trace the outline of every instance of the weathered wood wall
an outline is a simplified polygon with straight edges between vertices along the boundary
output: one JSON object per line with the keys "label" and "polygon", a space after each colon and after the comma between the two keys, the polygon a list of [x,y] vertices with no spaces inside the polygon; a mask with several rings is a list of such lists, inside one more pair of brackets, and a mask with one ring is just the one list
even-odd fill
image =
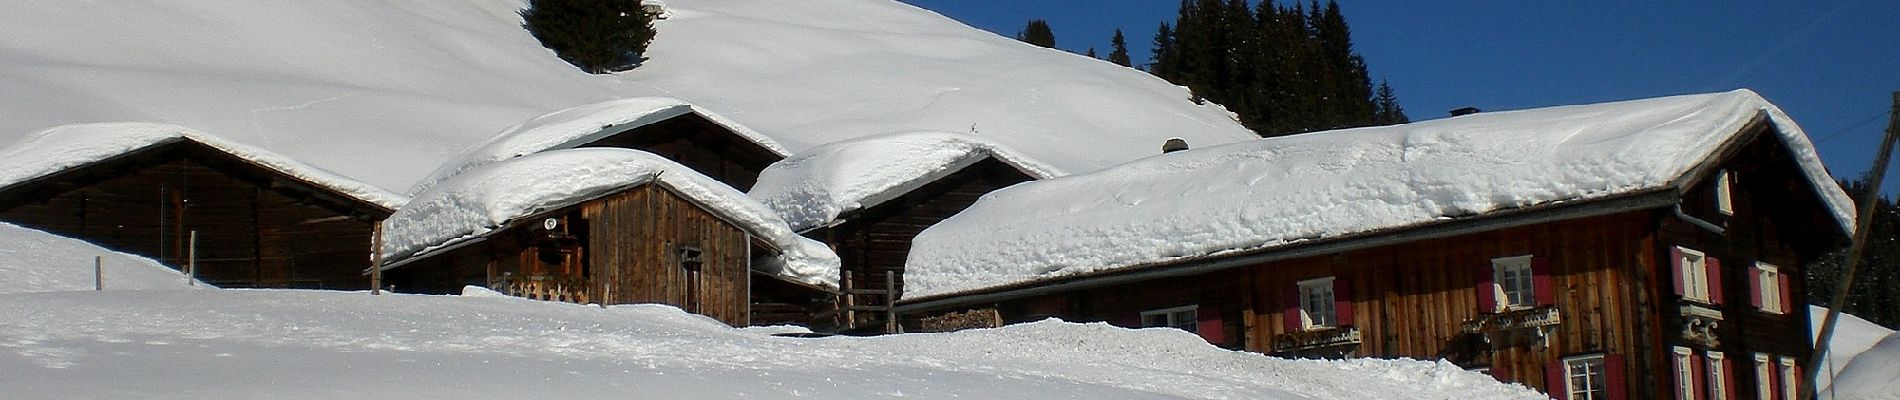
{"label": "weathered wood wall", "polygon": [[642,150],[676,161],[702,174],[712,177],[741,191],[747,191],[755,184],[761,171],[782,157],[696,114],[688,114],[633,129],[585,144],[578,147],[612,147]]}
{"label": "weathered wood wall", "polygon": [[[662,303],[676,305],[688,311],[712,317],[736,326],[749,324],[749,270],[750,240],[746,233],[687,199],[657,184],[651,184],[583,204],[581,210],[590,227],[587,257],[593,279],[603,304],[638,303]],[[682,267],[680,251],[688,246],[699,249],[702,263],[696,272]]]}

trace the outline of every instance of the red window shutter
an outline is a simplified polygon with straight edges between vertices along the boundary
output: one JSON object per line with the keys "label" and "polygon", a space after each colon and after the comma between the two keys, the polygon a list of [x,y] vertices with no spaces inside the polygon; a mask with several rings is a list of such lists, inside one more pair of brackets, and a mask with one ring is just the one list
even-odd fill
{"label": "red window shutter", "polygon": [[1300,305],[1300,291],[1297,285],[1288,290],[1283,300],[1285,303],[1283,306],[1283,319],[1286,332],[1297,332],[1303,330],[1304,326]]}
{"label": "red window shutter", "polygon": [[1672,274],[1670,279],[1673,283],[1674,293],[1679,296],[1685,294],[1685,290],[1683,278],[1683,253],[1680,248],[1672,247],[1670,254],[1670,262]]}
{"label": "red window shutter", "polygon": [[[1805,377],[1803,374],[1799,363],[1795,363],[1790,367],[1793,371],[1792,375],[1798,379],[1801,379]],[[1803,381],[1797,381],[1795,382],[1787,382],[1787,384],[1792,385],[1792,388],[1798,392]]]}
{"label": "red window shutter", "polygon": [[1535,300],[1538,306],[1550,306],[1555,304],[1555,292],[1549,258],[1541,256],[1533,256],[1531,263],[1533,278],[1533,288]]}
{"label": "red window shutter", "polygon": [[1197,310],[1197,323],[1196,328],[1198,334],[1212,344],[1221,345],[1225,344],[1223,321],[1218,307],[1208,306],[1202,305]]}
{"label": "red window shutter", "polygon": [[1496,298],[1497,290],[1495,287],[1494,274],[1494,268],[1491,264],[1487,263],[1481,266],[1477,272],[1477,278],[1476,290],[1478,310],[1482,313],[1491,313],[1496,312],[1498,303]]}
{"label": "red window shutter", "polygon": [[1761,277],[1763,270],[1751,267],[1749,271],[1750,305],[1755,308],[1759,309],[1763,307],[1763,301],[1762,294],[1764,289],[1761,285]]}
{"label": "red window shutter", "polygon": [[1721,363],[1721,375],[1723,378],[1723,387],[1718,389],[1724,393],[1723,399],[1737,399],[1738,393],[1736,389],[1736,372],[1733,366],[1732,358],[1724,357]]}
{"label": "red window shutter", "polygon": [[1781,311],[1786,314],[1793,314],[1795,309],[1798,305],[1794,303],[1790,284],[1789,275],[1785,273],[1778,273],[1777,277],[1780,295],[1781,305]]}
{"label": "red window shutter", "polygon": [[1709,293],[1711,304],[1718,305],[1723,304],[1724,293],[1723,289],[1722,270],[1721,264],[1719,259],[1715,257],[1707,257],[1705,265],[1709,288]]}
{"label": "red window shutter", "polygon": [[1547,392],[1553,399],[1568,399],[1568,380],[1562,359],[1549,362],[1545,367]]}
{"label": "red window shutter", "polygon": [[1354,314],[1352,298],[1352,288],[1349,280],[1342,278],[1336,278],[1333,282],[1334,287],[1335,305],[1334,304],[1336,318],[1338,326],[1350,326],[1354,325]]}
{"label": "red window shutter", "polygon": [[[1671,385],[1668,388],[1668,393],[1677,394],[1681,394],[1681,388],[1686,383],[1682,381],[1682,375],[1685,368],[1692,368],[1691,366],[1683,364],[1683,360],[1678,353],[1671,351],[1666,353],[1670,360],[1672,367],[1669,381]],[[1681,400],[1691,400],[1689,399],[1678,399]]]}
{"label": "red window shutter", "polygon": [[1690,358],[1691,365],[1690,370],[1692,371],[1693,379],[1691,393],[1692,397],[1699,398],[1707,398],[1702,395],[1708,386],[1707,383],[1707,373],[1706,362],[1700,353],[1691,353]]}
{"label": "red window shutter", "polygon": [[1770,376],[1767,378],[1770,383],[1770,388],[1771,392],[1767,398],[1779,398],[1782,391],[1782,386],[1780,370],[1780,366],[1773,357],[1770,357],[1767,362],[1769,366],[1767,370]]}
{"label": "red window shutter", "polygon": [[1624,360],[1623,356],[1616,354],[1610,354],[1605,356],[1605,374],[1608,396],[1609,400],[1626,400],[1628,396],[1626,377],[1624,367]]}

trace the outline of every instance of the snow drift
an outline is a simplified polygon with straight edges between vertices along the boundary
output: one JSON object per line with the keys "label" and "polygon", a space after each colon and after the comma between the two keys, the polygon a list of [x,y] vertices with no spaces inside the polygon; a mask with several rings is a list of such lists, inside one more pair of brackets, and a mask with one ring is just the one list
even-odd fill
{"label": "snow drift", "polygon": [[996,159],[1036,179],[1045,179],[1061,175],[1062,171],[1030,159],[1007,147],[973,135],[939,132],[912,132],[873,136],[837,142],[812,148],[774,164],[762,171],[758,183],[748,194],[770,207],[799,231],[825,225],[845,212],[872,207],[985,159]]}
{"label": "snow drift", "polygon": [[1168,153],[1091,173],[1022,184],[991,193],[965,211],[924,231],[916,238],[906,266],[906,295],[909,299],[1004,284],[1148,264],[1221,252],[1261,250],[1296,242],[1420,224],[1500,210],[1561,201],[1587,200],[1668,187],[1725,143],[1739,135],[1752,118],[1763,112],[1844,231],[1853,231],[1853,204],[1827,173],[1805,134],[1788,116],[1750,90],[1481,114],[1402,125],[1311,133]]}
{"label": "snow drift", "polygon": [[[1834,376],[1839,375],[1844,368],[1848,366],[1857,355],[1870,349],[1882,339],[1894,333],[1894,330],[1886,328],[1851,314],[1842,313],[1838,322],[1831,342],[1828,356],[1821,363],[1826,373],[1818,374],[1815,387],[1827,388]],[[1818,335],[1820,328],[1828,309],[1820,306],[1809,306],[1811,319],[1811,335]],[[1900,369],[1894,372],[1900,377]],[[1823,398],[1827,398],[1827,393],[1822,393]]]}
{"label": "snow drift", "polygon": [[114,251],[85,242],[7,223],[0,222],[0,295],[23,293],[95,290],[95,261],[98,262],[104,290],[140,290],[183,289],[191,287],[210,287],[202,282],[188,282],[181,273],[148,258]]}
{"label": "snow drift", "polygon": [[1869,349],[1856,355],[1841,371],[1832,388],[1825,390],[1823,394],[1838,399],[1873,400],[1889,400],[1900,399],[1900,378],[1900,357],[1900,334],[1891,333]]}

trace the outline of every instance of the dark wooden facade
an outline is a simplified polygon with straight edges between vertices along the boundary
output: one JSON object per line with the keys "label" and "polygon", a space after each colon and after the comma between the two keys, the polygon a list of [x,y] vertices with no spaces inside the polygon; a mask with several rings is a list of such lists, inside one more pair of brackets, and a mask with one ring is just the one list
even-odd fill
{"label": "dark wooden facade", "polygon": [[[1812,349],[1807,339],[1809,317],[1801,278],[1782,282],[1783,314],[1757,308],[1749,268],[1759,262],[1778,266],[1782,275],[1799,277],[1806,264],[1847,239],[1780,142],[1761,124],[1704,167],[1680,187],[1610,199],[1537,207],[1400,230],[1368,233],[1260,252],[1194,260],[962,295],[957,298],[911,299],[900,303],[908,327],[922,327],[937,316],[972,310],[996,310],[1007,323],[1059,317],[1073,321],[1104,321],[1127,327],[1144,326],[1144,310],[1193,310],[1195,332],[1219,346],[1287,356],[1443,359],[1546,391],[1564,376],[1564,360],[1603,355],[1611,398],[1676,399],[1675,352],[1688,351],[1699,364],[1715,354],[1729,361],[1726,386],[1709,383],[1705,364],[1695,367],[1697,399],[1712,399],[1710,390],[1723,390],[1727,399],[1754,399],[1761,380],[1783,385],[1779,376],[1757,376],[1754,359],[1759,353],[1804,364]],[[1503,311],[1484,308],[1493,279],[1493,259],[1531,255],[1539,297],[1533,306]],[[1299,283],[1330,277],[1339,323],[1317,328],[1302,324]],[[1674,248],[1703,252],[1710,260],[1711,299],[1691,301],[1681,294]],[[1730,213],[1718,209],[1718,180],[1730,185]]]}
{"label": "dark wooden facade", "polygon": [[360,273],[369,265],[373,225],[390,214],[390,210],[281,173],[205,145],[181,138],[0,189],[0,219],[155,259],[175,268],[185,267],[192,253],[190,236],[196,231],[196,274],[199,279],[221,287],[368,289],[368,279]]}
{"label": "dark wooden facade", "polygon": [[611,147],[641,150],[668,158],[742,191],[747,191],[755,184],[761,171],[771,164],[780,160],[783,156],[696,113],[689,112],[669,119],[625,130],[575,147]]}
{"label": "dark wooden facade", "polygon": [[[955,172],[889,200],[838,217],[843,223],[830,227],[806,232],[809,237],[828,243],[841,258],[841,270],[849,276],[851,289],[863,289],[873,294],[851,296],[846,303],[854,306],[875,307],[887,305],[884,295],[877,292],[892,290],[894,294],[902,294],[904,267],[913,239],[925,229],[967,208],[983,195],[995,190],[1019,183],[1034,180],[1033,176],[994,158],[985,158]],[[881,313],[855,313],[853,326],[879,326],[886,319]],[[887,273],[892,286],[886,287]]]}
{"label": "dark wooden facade", "polygon": [[642,185],[550,212],[524,218],[476,243],[445,251],[421,255],[388,271],[385,276],[400,291],[427,293],[454,293],[466,285],[483,286],[512,295],[547,300],[601,304],[666,303],[740,327],[751,323],[752,259],[773,255],[777,250],[753,239],[748,232],[660,183]]}

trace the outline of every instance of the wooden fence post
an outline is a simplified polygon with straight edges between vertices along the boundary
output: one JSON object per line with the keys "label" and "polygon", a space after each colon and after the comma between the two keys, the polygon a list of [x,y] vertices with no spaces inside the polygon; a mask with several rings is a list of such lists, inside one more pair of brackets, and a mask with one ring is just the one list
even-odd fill
{"label": "wooden fence post", "polygon": [[196,258],[197,236],[197,230],[190,231],[187,263],[186,268],[187,285],[195,287],[195,277],[197,257]]}
{"label": "wooden fence post", "polygon": [[102,256],[95,256],[95,291],[103,291],[103,272],[102,268],[103,258]]}
{"label": "wooden fence post", "polygon": [[374,225],[373,232],[372,256],[371,283],[372,288],[371,295],[381,295],[382,280],[383,258],[381,251],[383,244],[383,221],[379,221]]}

